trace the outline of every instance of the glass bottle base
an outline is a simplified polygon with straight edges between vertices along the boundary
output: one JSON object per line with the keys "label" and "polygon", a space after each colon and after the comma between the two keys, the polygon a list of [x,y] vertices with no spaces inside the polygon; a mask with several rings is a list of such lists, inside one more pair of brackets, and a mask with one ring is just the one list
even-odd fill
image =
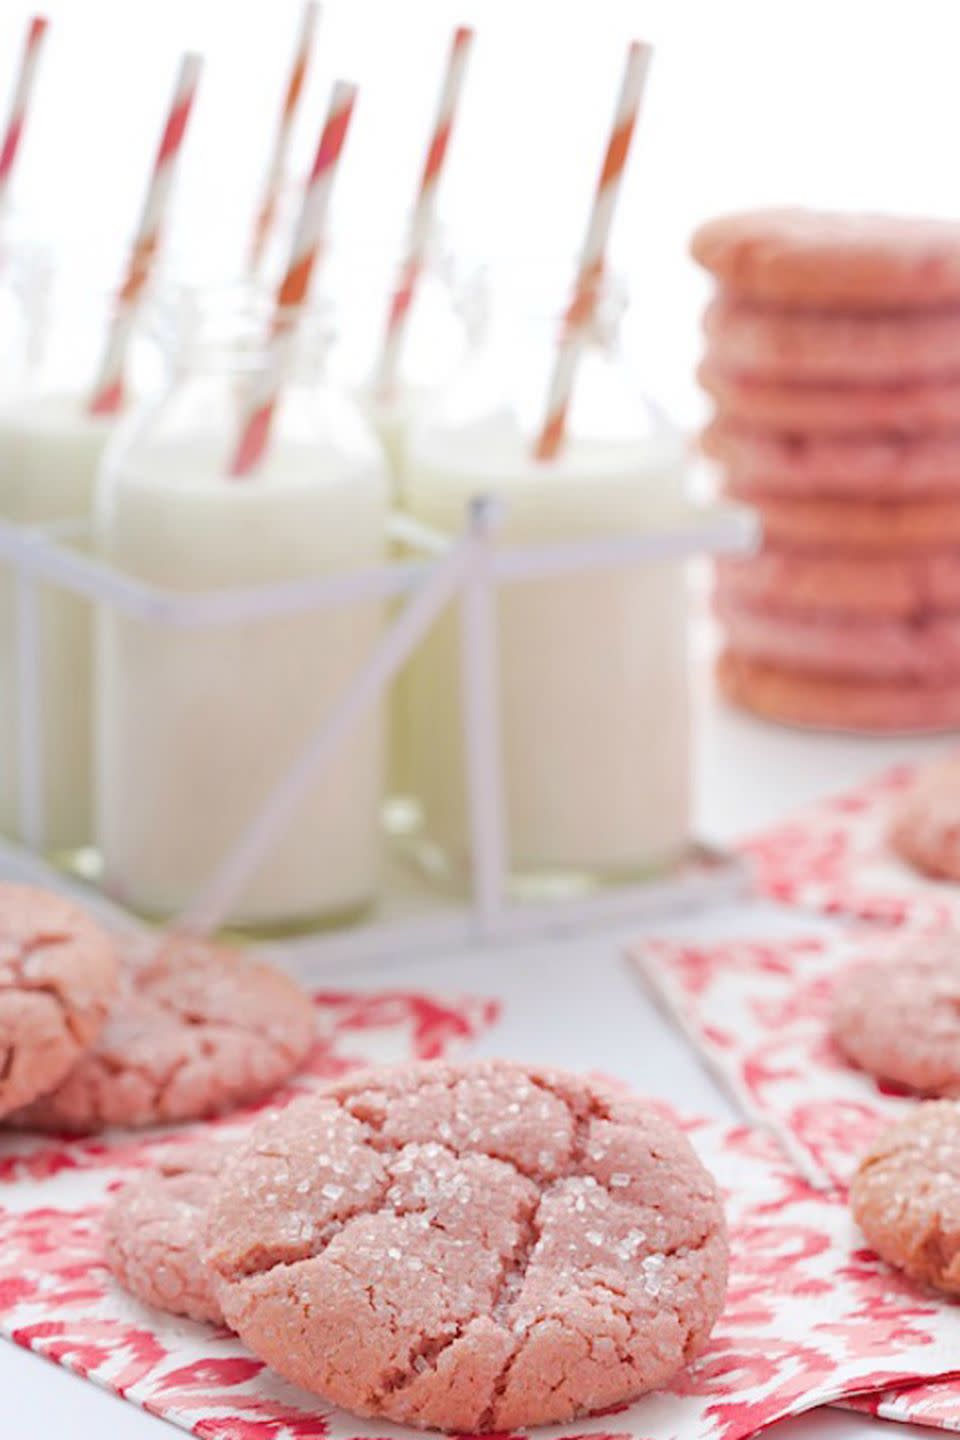
{"label": "glass bottle base", "polygon": [[[576,864],[567,866],[513,863],[506,877],[505,888],[508,899],[520,903],[543,903],[582,900],[610,890],[660,881],[675,873],[698,855],[696,845],[691,841],[680,849],[654,861],[607,868]],[[432,884],[460,897],[469,893],[471,881],[470,865],[466,856],[454,854],[423,834],[408,832],[398,839],[397,850],[406,860],[413,863]]]}
{"label": "glass bottle base", "polygon": [[[300,915],[290,919],[246,920],[224,926],[218,938],[263,941],[280,940],[344,928],[367,918],[374,908],[375,900],[372,896],[339,907]],[[86,846],[75,850],[48,853],[47,860],[65,874],[98,890],[108,899],[113,899],[103,887],[103,868],[99,852],[93,847]],[[150,924],[161,928],[173,918],[171,914],[145,907],[126,905],[130,913]]]}

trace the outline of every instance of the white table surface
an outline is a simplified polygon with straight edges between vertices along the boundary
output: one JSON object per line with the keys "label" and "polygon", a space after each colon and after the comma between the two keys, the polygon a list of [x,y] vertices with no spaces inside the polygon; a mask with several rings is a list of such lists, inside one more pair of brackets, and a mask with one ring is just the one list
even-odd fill
{"label": "white table surface", "polygon": [[[433,956],[403,968],[404,984],[497,995],[503,1000],[503,1020],[478,1047],[484,1053],[605,1070],[694,1111],[731,1116],[732,1109],[685,1042],[659,1017],[621,958],[622,931],[487,952],[469,951]],[[935,752],[945,741],[866,741],[836,737],[808,736],[758,724],[709,703],[705,703],[699,756],[700,830],[705,837],[725,842],[760,827],[820,795],[852,783],[899,759]],[[61,1434],[73,1440],[157,1440],[174,1429],[31,1353],[0,1342],[0,1393],[3,1397],[2,1440],[45,1440]],[[704,937],[826,928],[826,923],[758,901],[656,926],[657,932]],[[861,1440],[898,1433],[885,1423],[823,1410],[767,1430],[774,1440]],[[396,982],[398,972],[370,964],[337,978],[365,988]],[[900,1433],[919,1436],[925,1432],[905,1426]]]}

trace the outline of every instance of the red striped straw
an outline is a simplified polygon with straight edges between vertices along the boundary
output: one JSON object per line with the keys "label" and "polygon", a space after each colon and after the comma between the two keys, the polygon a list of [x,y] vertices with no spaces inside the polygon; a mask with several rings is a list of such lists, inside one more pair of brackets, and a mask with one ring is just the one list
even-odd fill
{"label": "red striped straw", "polygon": [[470,27],[459,27],[454,33],[435,120],[420,179],[409,231],[408,246],[390,306],[375,381],[376,392],[384,399],[394,390],[411,308],[434,229],[438,184],[444,164],[460,98],[468,59],[474,33]]}
{"label": "red striped straw", "polygon": [[319,5],[313,0],[308,0],[303,9],[296,49],[254,227],[248,266],[252,275],[256,275],[259,271],[275,221],[281,192],[284,182],[294,123],[302,94],[320,13]]}
{"label": "red striped straw", "polygon": [[0,210],[7,204],[11,178],[20,144],[35,82],[38,63],[43,41],[48,25],[47,18],[35,15],[30,20],[10,112],[0,151]]}
{"label": "red striped straw", "polygon": [[187,52],[182,58],[172,102],[158,149],[126,275],[117,296],[116,308],[98,375],[89,404],[90,413],[108,415],[118,413],[123,407],[125,396],[125,362],[139,303],[149,280],[159,245],[161,231],[168,212],[178,163],[202,65],[201,56]]}
{"label": "red striped straw", "polygon": [[[307,181],[289,260],[275,300],[273,331],[275,337],[283,332],[296,308],[306,301],[328,211],[334,182],[356,99],[356,86],[339,80],[335,85],[312,169]],[[229,467],[229,475],[239,478],[247,476],[259,466],[267,449],[270,431],[279,395],[280,378],[276,362],[247,412]]]}
{"label": "red striped straw", "polygon": [[622,185],[624,170],[648,74],[653,47],[641,42],[632,42],[628,49],[625,68],[603,165],[591,208],[588,225],[579,261],[573,296],[567,311],[552,371],[544,420],[534,445],[534,456],[539,460],[554,459],[562,447],[580,352],[594,315],[609,236]]}

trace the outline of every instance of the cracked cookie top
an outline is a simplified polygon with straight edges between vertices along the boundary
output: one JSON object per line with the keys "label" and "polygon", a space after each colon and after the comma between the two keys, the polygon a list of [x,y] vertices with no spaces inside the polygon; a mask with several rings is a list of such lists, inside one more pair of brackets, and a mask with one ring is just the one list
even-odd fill
{"label": "cracked cookie top", "polygon": [[29,886],[0,884],[0,1115],[4,1115],[58,1084],[101,1029],[115,991],[119,966],[114,942],[85,912],[62,896]]}
{"label": "cracked cookie top", "polygon": [[960,942],[955,935],[913,937],[880,958],[859,961],[838,976],[833,994],[831,1028],[836,1043],[850,1060],[873,1076],[931,1096],[960,1095]]}
{"label": "cracked cookie top", "polygon": [[952,1294],[960,1294],[960,1105],[951,1101],[935,1101],[918,1105],[906,1118],[881,1134],[861,1161],[850,1187],[851,1210],[868,1241],[882,1258],[915,1279]]}
{"label": "cracked cookie top", "polygon": [[549,1422],[623,1402],[663,1383],[701,1348],[720,1310],[725,1290],[727,1247],[723,1215],[715,1184],[678,1130],[644,1103],[567,1073],[492,1061],[456,1066],[434,1062],[354,1075],[261,1121],[225,1167],[207,1217],[206,1258],[225,1317],[255,1353],[287,1377],[356,1412],[416,1425],[479,1432]]}
{"label": "cracked cookie top", "polygon": [[145,1302],[172,1313],[222,1324],[220,1307],[212,1293],[209,1276],[200,1255],[202,1225],[218,1173],[224,1162],[225,1144],[207,1139],[162,1156],[156,1167],[123,1186],[113,1198],[103,1218],[104,1258],[112,1274],[126,1289]]}
{"label": "cracked cookie top", "polygon": [[157,951],[143,953],[130,946],[125,954],[120,997],[97,1040],[54,1091],[7,1118],[8,1123],[27,1128],[88,1131],[111,1125],[136,1126],[194,1119],[255,1098],[278,1085],[300,1066],[311,1046],[316,1031],[311,999],[287,975],[227,948],[173,936]]}
{"label": "cracked cookie top", "polygon": [[960,880],[960,827],[956,821],[960,799],[960,763],[955,753],[922,768],[896,807],[889,830],[889,839],[893,851],[912,868],[935,879]]}

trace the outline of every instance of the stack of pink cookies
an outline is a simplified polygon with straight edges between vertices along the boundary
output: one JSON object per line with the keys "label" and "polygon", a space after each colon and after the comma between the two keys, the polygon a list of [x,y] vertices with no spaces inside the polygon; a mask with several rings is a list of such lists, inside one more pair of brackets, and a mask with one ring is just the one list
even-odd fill
{"label": "stack of pink cookies", "polygon": [[764,547],[753,557],[723,561],[718,570],[716,605],[727,643],[719,664],[720,686],[732,701],[767,718],[813,726],[880,731],[930,730],[960,726],[960,223],[876,216],[831,215],[787,210],[739,214],[707,222],[693,238],[693,255],[716,279],[719,288],[705,318],[706,351],[699,377],[716,406],[702,445],[721,470],[726,493],[758,507],[764,526]]}

